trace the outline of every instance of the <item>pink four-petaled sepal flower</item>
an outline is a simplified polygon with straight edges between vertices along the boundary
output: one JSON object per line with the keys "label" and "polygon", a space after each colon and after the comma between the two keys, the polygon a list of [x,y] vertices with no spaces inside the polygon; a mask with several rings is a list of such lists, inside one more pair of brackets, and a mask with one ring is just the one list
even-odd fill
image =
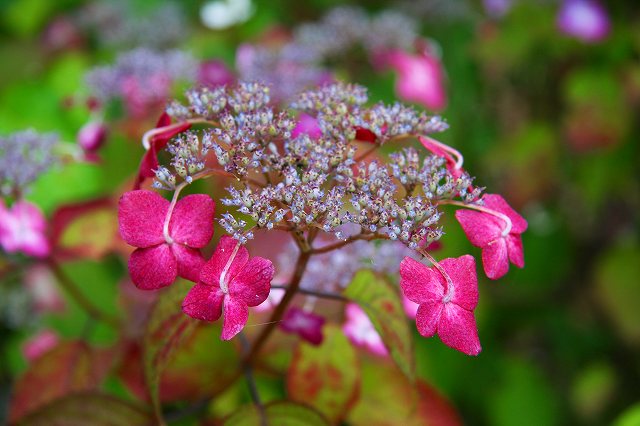
{"label": "pink four-petaled sepal flower", "polygon": [[481,350],[476,323],[473,311],[476,307],[478,302],[478,294],[477,281],[474,258],[468,254],[458,258],[448,258],[438,263],[444,274],[436,267],[428,267],[409,257],[404,258],[400,266],[400,284],[405,297],[419,305],[416,315],[416,323],[419,333],[425,337],[431,337],[437,333],[444,344],[468,355],[477,355]]}
{"label": "pink four-petaled sepal flower", "polygon": [[325,318],[312,312],[308,312],[302,309],[291,307],[285,314],[280,325],[281,330],[288,333],[298,334],[304,340],[314,345],[320,345],[323,340],[322,328],[325,322]]}
{"label": "pink four-petaled sepal flower", "polygon": [[244,328],[248,318],[248,307],[254,307],[265,301],[269,294],[271,281],[275,271],[271,261],[260,257],[249,258],[248,250],[231,237],[223,236],[210,260],[202,268],[199,281],[188,293],[183,302],[182,309],[188,315],[194,318],[206,321],[215,321],[224,315],[221,339],[230,340]]}
{"label": "pink four-petaled sepal flower", "polygon": [[[120,199],[118,213],[120,234],[127,243],[137,248],[132,254],[129,260],[129,268],[131,279],[138,288],[146,290],[156,289],[172,284],[178,276],[197,282],[201,269],[205,262],[199,249],[207,245],[213,235],[213,222],[215,203],[209,196],[202,194],[189,195],[179,200],[170,213],[170,203],[155,192],[147,190],[137,190],[125,193]],[[167,224],[165,233],[165,222],[169,214],[171,215]]]}
{"label": "pink four-petaled sepal flower", "polygon": [[21,252],[27,255],[40,258],[48,257],[50,250],[50,245],[46,235],[46,229],[47,225],[45,217],[37,205],[26,201],[17,201],[10,208],[6,208],[1,199],[0,201],[0,244],[7,253],[12,253]]}
{"label": "pink four-petaled sepal flower", "polygon": [[352,344],[361,347],[378,356],[388,356],[388,352],[381,338],[366,313],[356,304],[352,303],[348,303],[345,308],[346,322],[342,326],[343,331]]}
{"label": "pink four-petaled sepal flower", "polygon": [[521,269],[524,265],[524,256],[521,235],[527,228],[527,221],[507,204],[505,200],[499,195],[493,194],[485,194],[482,199],[484,203],[483,208],[498,213],[492,214],[487,212],[464,209],[457,210],[455,215],[470,242],[475,246],[482,248],[482,259],[485,272],[490,279],[497,279],[505,275],[509,270],[509,261]]}

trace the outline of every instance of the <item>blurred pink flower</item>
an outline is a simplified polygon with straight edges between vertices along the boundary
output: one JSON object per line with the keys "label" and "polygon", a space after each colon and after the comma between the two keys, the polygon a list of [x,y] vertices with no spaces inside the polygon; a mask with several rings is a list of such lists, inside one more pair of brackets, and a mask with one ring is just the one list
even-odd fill
{"label": "blurred pink flower", "polygon": [[419,306],[420,305],[412,301],[405,296],[403,294],[402,299],[403,307],[406,314],[409,318],[415,320],[416,318],[416,314]]}
{"label": "blurred pink flower", "polygon": [[[483,265],[486,275],[491,279],[497,279],[508,273],[509,261],[521,269],[524,265],[524,256],[521,235],[528,227],[526,220],[510,207],[500,195],[492,194],[485,194],[482,199],[484,203],[484,209],[490,212],[461,209],[456,211],[455,215],[470,242],[475,246],[482,248],[482,255]],[[498,213],[491,215],[491,211]]]}
{"label": "blurred pink flower", "polygon": [[199,66],[197,80],[199,84],[211,88],[219,86],[231,84],[235,81],[235,77],[231,70],[227,67],[223,61],[213,59],[213,60],[204,61]]}
{"label": "blurred pink flower", "polygon": [[194,318],[206,321],[216,321],[224,312],[224,316],[221,339],[230,340],[243,329],[248,319],[248,307],[254,307],[264,302],[269,293],[271,281],[275,271],[271,261],[260,257],[249,258],[249,251],[230,236],[223,236],[211,258],[202,269],[199,282],[189,292],[183,301],[182,310],[188,315]]}
{"label": "blurred pink flower", "polygon": [[32,298],[34,307],[38,313],[53,312],[62,312],[65,308],[65,302],[58,289],[55,276],[45,264],[36,264],[28,268],[24,276],[24,282],[26,287]]}
{"label": "blurred pink flower", "polygon": [[323,339],[322,328],[325,322],[325,318],[319,315],[295,307],[291,307],[286,312],[280,324],[280,329],[288,333],[293,333],[297,334],[303,339],[314,345],[320,345]]}
{"label": "blurred pink flower", "polygon": [[414,55],[408,53],[400,50],[396,50],[386,54],[386,61],[398,74],[396,82],[396,91],[399,97],[407,101],[419,103],[431,110],[441,110],[445,108],[447,103],[447,95],[446,95],[444,71],[440,60],[428,52],[424,52]]}
{"label": "blurred pink flower", "polygon": [[255,307],[255,312],[267,312],[271,310],[277,306],[283,298],[285,293],[285,289],[275,288],[271,288],[270,292],[268,296],[265,301]]}
{"label": "blurred pink flower", "polygon": [[5,251],[9,253],[21,252],[27,255],[40,258],[48,257],[50,250],[50,245],[46,235],[46,229],[47,225],[45,217],[37,205],[26,201],[16,201],[11,208],[6,208],[3,201],[0,199],[0,244]]}
{"label": "blurred pink flower", "polygon": [[438,263],[439,267],[428,267],[411,258],[407,257],[402,261],[400,268],[401,279],[400,284],[405,297],[419,305],[416,315],[416,323],[419,333],[425,337],[431,337],[437,333],[444,344],[468,355],[477,355],[481,350],[476,324],[473,312],[478,302],[478,292],[474,258],[468,254],[457,258],[448,258]]}
{"label": "blurred pink flower", "polygon": [[610,31],[610,21],[607,13],[603,6],[596,0],[565,0],[557,15],[556,23],[561,32],[581,40],[588,43],[592,43],[600,41],[606,38]]}
{"label": "blurred pink flower", "polygon": [[44,330],[33,336],[26,341],[25,341],[22,347],[23,355],[27,361],[32,362],[56,346],[59,342],[59,337],[53,330]]}
{"label": "blurred pink flower", "polygon": [[348,303],[345,308],[346,320],[343,326],[343,331],[352,343],[357,346],[362,347],[374,354],[380,356],[387,356],[388,352],[381,338],[365,312],[357,305],[353,303]]}
{"label": "blurred pink flower", "polygon": [[[171,212],[169,202],[153,191],[144,190],[128,191],[120,198],[118,215],[120,234],[127,243],[137,248],[132,254],[129,261],[129,268],[131,279],[138,288],[145,290],[153,290],[172,284],[178,275],[195,282],[199,279],[200,270],[205,262],[199,250],[210,242],[213,235],[213,220],[215,203],[209,196],[202,194],[189,195],[179,200]],[[168,214],[172,215],[168,223],[166,237],[164,231],[164,225]]]}
{"label": "blurred pink flower", "polygon": [[77,135],[77,142],[84,151],[88,153],[94,153],[102,146],[106,139],[107,133],[107,127],[100,121],[88,121],[79,131]]}

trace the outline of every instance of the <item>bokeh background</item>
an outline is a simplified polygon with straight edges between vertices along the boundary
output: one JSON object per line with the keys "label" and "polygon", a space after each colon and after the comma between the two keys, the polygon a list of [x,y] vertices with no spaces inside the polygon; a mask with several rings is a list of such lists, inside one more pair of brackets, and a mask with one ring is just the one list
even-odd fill
{"label": "bokeh background", "polygon": [[[465,153],[465,166],[490,193],[500,193],[529,220],[529,230],[523,235],[526,266],[493,283],[481,278],[478,319],[483,351],[477,359],[455,352],[435,339],[415,338],[419,374],[449,398],[467,425],[640,425],[640,249],[639,240],[640,178],[640,3],[634,0],[598,2],[611,27],[598,41],[578,36],[558,24],[560,11],[570,0],[445,1],[441,0],[340,2],[327,0],[218,2],[217,19],[207,18],[203,1],[140,0],[120,3],[67,0],[1,0],[0,11],[0,135],[27,128],[57,132],[62,140],[74,146],[78,130],[95,116],[84,102],[90,94],[84,75],[94,66],[112,63],[119,52],[139,46],[183,48],[199,59],[220,59],[233,70],[239,44],[282,39],[299,23],[317,20],[336,5],[354,4],[373,14],[386,8],[404,12],[418,20],[420,33],[437,47],[446,75],[447,106],[440,112],[451,126],[441,139]],[[152,127],[163,106],[134,119],[125,119],[117,105],[103,113],[112,125],[99,162],[69,162],[57,165],[38,180],[27,195],[50,218],[63,206],[100,198],[115,199],[129,187],[143,152],[139,139],[144,130]],[[6,415],[11,385],[29,365],[22,353],[25,341],[45,329],[67,339],[83,337],[98,345],[115,339],[109,327],[86,322],[86,314],[62,291],[65,309],[37,311],[25,284],[27,267],[34,276],[34,265],[25,261],[16,271],[0,259],[0,421]],[[109,313],[121,309],[120,283],[126,276],[125,264],[118,255],[102,255],[99,250],[94,259],[66,261],[63,269],[86,290],[87,297]],[[394,101],[394,72],[381,71],[356,55],[349,57],[349,78],[369,87],[372,100]],[[111,238],[114,218],[106,214],[74,229],[69,241],[89,241],[92,248]],[[470,252],[478,257],[481,251],[470,246],[451,214],[445,217],[445,236],[439,258]],[[115,378],[105,384],[114,393],[127,393]],[[263,387],[276,395],[279,386],[263,383]],[[43,277],[29,279],[52,280],[46,271]]]}

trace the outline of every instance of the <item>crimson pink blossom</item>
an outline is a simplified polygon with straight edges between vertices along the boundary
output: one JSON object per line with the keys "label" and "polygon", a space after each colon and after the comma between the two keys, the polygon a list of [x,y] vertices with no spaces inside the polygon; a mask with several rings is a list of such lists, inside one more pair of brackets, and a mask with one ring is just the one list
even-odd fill
{"label": "crimson pink blossom", "polygon": [[[129,268],[131,279],[138,288],[147,290],[156,289],[172,284],[178,275],[194,282],[198,280],[200,271],[205,262],[199,250],[211,240],[213,233],[213,222],[215,203],[209,196],[202,194],[189,195],[179,200],[171,212],[169,202],[153,191],[143,190],[126,192],[119,201],[119,224],[120,234],[127,243],[137,248],[132,254],[129,261]],[[167,225],[165,234],[165,225],[168,215],[170,215]]]}
{"label": "crimson pink blossom", "polygon": [[21,252],[27,255],[42,258],[47,257],[50,252],[50,245],[46,235],[46,229],[47,225],[45,217],[37,205],[26,201],[17,201],[10,208],[6,208],[1,199],[0,201],[0,246],[8,253],[12,253]]}
{"label": "crimson pink blossom", "polygon": [[435,267],[428,267],[409,257],[404,258],[400,266],[400,285],[405,296],[411,301],[419,304],[416,316],[416,323],[419,333],[425,337],[431,337],[437,333],[443,343],[468,355],[477,355],[481,350],[476,323],[473,311],[476,307],[478,302],[477,278],[474,258],[468,254],[457,258],[448,258],[438,263],[442,271]]}
{"label": "crimson pink blossom", "polygon": [[248,307],[254,307],[265,301],[269,294],[271,281],[275,271],[271,261],[261,257],[249,258],[248,250],[231,237],[223,236],[210,260],[202,268],[199,281],[189,292],[183,301],[182,310],[188,315],[194,318],[206,321],[216,321],[224,314],[221,338],[225,340],[230,340],[243,329],[248,319]]}
{"label": "crimson pink blossom", "polygon": [[288,333],[294,333],[299,335],[303,339],[314,345],[320,345],[323,340],[322,328],[325,322],[325,318],[312,312],[308,312],[300,308],[292,307],[285,314],[280,325],[280,329]]}
{"label": "crimson pink blossom", "polygon": [[[482,259],[485,272],[490,279],[497,279],[508,273],[509,261],[521,269],[524,265],[524,256],[521,235],[527,228],[527,221],[510,207],[500,195],[492,194],[485,194],[482,199],[486,209],[494,211],[499,215],[494,215],[486,212],[463,209],[456,211],[456,218],[460,223],[467,237],[474,246],[482,248]],[[500,213],[510,220],[510,224],[500,217]]]}

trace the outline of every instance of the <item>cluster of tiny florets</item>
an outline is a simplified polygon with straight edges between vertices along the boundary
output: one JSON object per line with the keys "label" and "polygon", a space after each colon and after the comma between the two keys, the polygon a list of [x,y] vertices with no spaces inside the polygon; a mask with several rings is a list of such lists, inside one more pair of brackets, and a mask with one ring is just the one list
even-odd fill
{"label": "cluster of tiny florets", "polygon": [[97,42],[108,46],[123,47],[143,46],[152,48],[165,49],[169,46],[176,46],[186,38],[189,32],[184,13],[177,3],[173,2],[163,3],[150,10],[145,10],[144,14],[136,13],[130,2],[119,0],[106,2],[93,1],[81,7],[77,13],[71,17],[82,29],[91,34]]}
{"label": "cluster of tiny florets", "polygon": [[[237,210],[223,215],[219,224],[243,243],[250,238],[249,229],[282,227],[304,230],[316,228],[344,239],[341,229],[344,224],[354,224],[364,233],[374,233],[399,241],[413,249],[441,238],[442,230],[437,225],[440,215],[435,206],[438,200],[464,194],[471,185],[471,178],[464,172],[458,178],[451,174],[444,159],[433,155],[422,158],[411,147],[391,155],[389,163],[378,161],[358,161],[357,153],[356,128],[367,128],[378,135],[373,147],[398,137],[406,139],[444,129],[447,125],[438,117],[430,116],[400,104],[367,106],[367,90],[361,86],[338,83],[300,94],[287,111],[279,111],[269,104],[269,93],[266,87],[257,83],[242,83],[233,87],[212,89],[196,89],[187,93],[187,104],[171,103],[167,111],[180,119],[207,120],[215,127],[200,133],[188,132],[173,140],[166,149],[172,156],[171,166],[185,181],[205,168],[205,155],[211,151],[225,171],[241,180],[243,187],[230,186],[222,204]],[[315,119],[321,131],[319,136],[313,137],[305,133],[291,133],[297,122],[292,118],[303,112]],[[173,187],[166,177],[167,168],[161,168],[157,175],[164,180],[161,187]]]}
{"label": "cluster of tiny florets", "polygon": [[118,55],[115,65],[96,67],[86,75],[86,81],[94,96],[105,102],[112,99],[127,98],[140,104],[150,104],[164,101],[169,92],[171,84],[176,81],[194,82],[197,71],[197,61],[189,54],[180,50],[171,50],[163,52],[145,48],[138,48]]}
{"label": "cluster of tiny florets", "polygon": [[381,52],[396,49],[408,50],[418,36],[416,21],[407,16],[395,11],[384,11],[370,18],[364,10],[353,7],[338,7],[329,12],[323,19],[316,23],[303,24],[295,30],[291,41],[279,47],[244,46],[238,55],[237,66],[240,78],[244,80],[257,80],[270,86],[275,99],[279,101],[289,101],[302,90],[317,86],[332,80],[331,73],[325,67],[325,63],[362,47],[373,60]]}
{"label": "cluster of tiny florets", "polygon": [[0,194],[8,195],[17,190],[22,191],[40,175],[49,169],[56,159],[54,149],[59,141],[58,135],[51,133],[39,133],[34,130],[30,129],[5,136],[0,136]]}

